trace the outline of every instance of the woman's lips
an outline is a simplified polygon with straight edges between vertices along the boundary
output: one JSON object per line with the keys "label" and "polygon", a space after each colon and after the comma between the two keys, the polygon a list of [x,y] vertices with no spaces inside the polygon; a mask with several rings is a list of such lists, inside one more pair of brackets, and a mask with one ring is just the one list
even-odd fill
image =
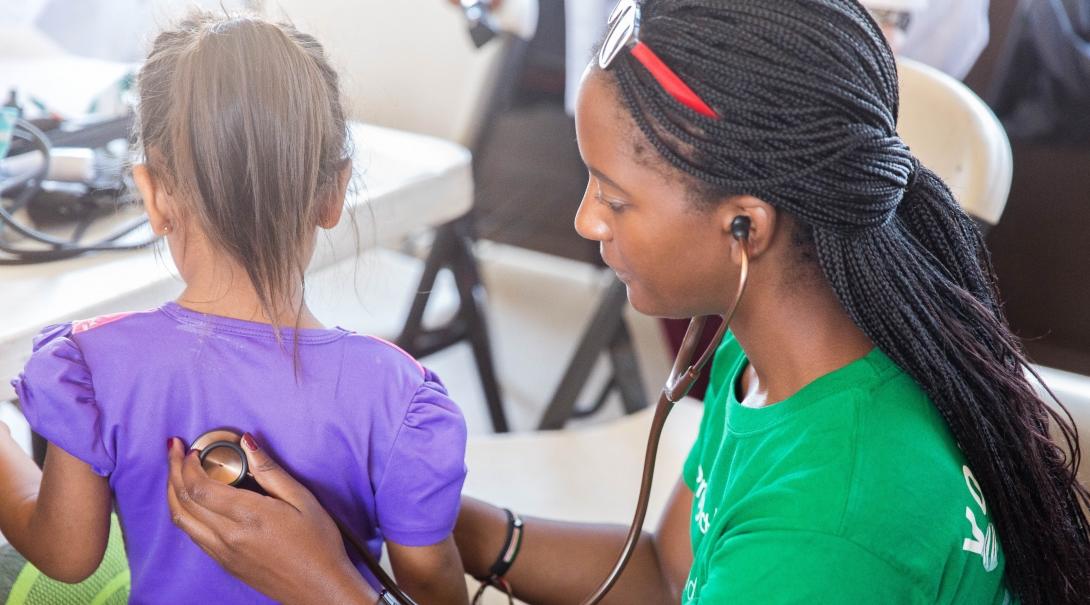
{"label": "woman's lips", "polygon": [[615,274],[619,280],[627,284],[629,280],[629,274],[628,272],[618,268],[616,264],[606,257],[607,256],[602,252],[601,257],[603,261]]}

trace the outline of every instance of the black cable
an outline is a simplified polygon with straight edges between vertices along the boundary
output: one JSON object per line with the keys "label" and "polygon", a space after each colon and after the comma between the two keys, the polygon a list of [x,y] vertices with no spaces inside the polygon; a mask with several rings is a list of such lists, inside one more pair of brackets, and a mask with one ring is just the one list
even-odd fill
{"label": "black cable", "polygon": [[[0,202],[0,251],[15,257],[10,259],[0,259],[0,266],[31,264],[72,258],[88,252],[137,250],[150,246],[158,240],[157,236],[132,244],[118,244],[117,242],[147,224],[146,216],[130,222],[92,243],[83,245],[79,242],[86,227],[80,229],[69,239],[58,238],[23,224],[13,214],[26,207],[41,190],[49,170],[51,146],[49,139],[43,132],[26,120],[19,118],[12,136],[28,141],[43,157],[43,163],[33,174],[0,182],[0,198],[9,191],[22,188],[12,200],[10,209]],[[2,236],[5,228],[27,239],[49,246],[49,249],[25,249],[13,245]]]}

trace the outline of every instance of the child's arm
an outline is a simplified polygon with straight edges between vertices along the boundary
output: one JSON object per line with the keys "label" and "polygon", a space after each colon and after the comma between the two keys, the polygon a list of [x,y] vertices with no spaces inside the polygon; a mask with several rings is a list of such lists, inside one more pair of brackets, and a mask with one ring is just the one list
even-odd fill
{"label": "child's arm", "polygon": [[108,543],[111,503],[111,494],[107,480],[95,474],[87,464],[52,445],[48,449],[43,473],[12,438],[7,426],[0,422],[0,530],[15,549],[45,574],[58,580],[71,583],[82,581],[92,574],[100,563]]}
{"label": "child's arm", "polygon": [[416,601],[423,604],[458,605],[468,605],[468,596],[466,590],[466,582],[460,557],[452,535],[432,546],[416,547],[403,546],[387,540],[387,547],[394,574],[399,586]]}

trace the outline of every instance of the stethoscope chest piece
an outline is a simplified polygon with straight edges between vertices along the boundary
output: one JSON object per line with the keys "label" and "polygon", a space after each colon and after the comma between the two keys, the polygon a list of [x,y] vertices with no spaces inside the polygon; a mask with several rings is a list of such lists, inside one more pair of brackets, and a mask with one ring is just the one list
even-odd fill
{"label": "stethoscope chest piece", "polygon": [[191,449],[198,451],[201,464],[206,474],[213,480],[232,486],[238,486],[250,476],[246,455],[241,446],[241,435],[233,431],[220,429],[207,432],[198,437],[191,445]]}

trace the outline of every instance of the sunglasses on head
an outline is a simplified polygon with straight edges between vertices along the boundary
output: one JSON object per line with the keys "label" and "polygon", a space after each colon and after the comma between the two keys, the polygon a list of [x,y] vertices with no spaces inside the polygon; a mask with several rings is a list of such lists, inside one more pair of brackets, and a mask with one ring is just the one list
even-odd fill
{"label": "sunglasses on head", "polygon": [[612,12],[608,20],[608,32],[599,53],[598,60],[599,67],[604,70],[609,68],[615,59],[625,50],[630,50],[633,55],[674,99],[700,114],[710,118],[718,119],[719,115],[711,108],[672,70],[644,43],[639,38],[641,18],[641,10],[637,0],[621,0]]}

